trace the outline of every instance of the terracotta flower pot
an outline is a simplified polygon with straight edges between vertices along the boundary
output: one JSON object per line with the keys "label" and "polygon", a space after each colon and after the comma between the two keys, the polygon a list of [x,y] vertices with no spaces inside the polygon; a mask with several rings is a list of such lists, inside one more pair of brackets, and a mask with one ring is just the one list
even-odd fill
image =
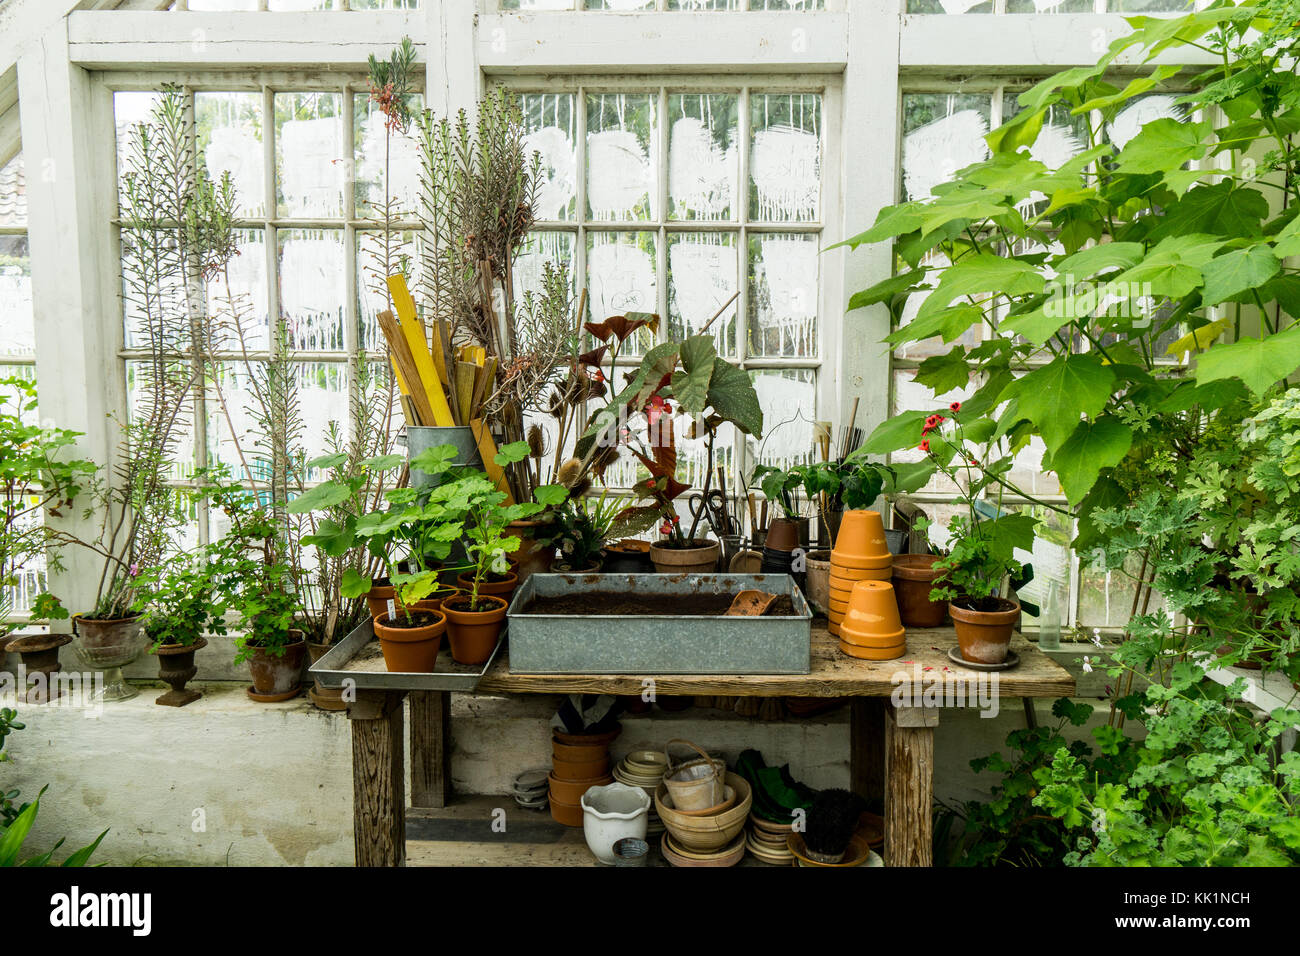
{"label": "terracotta flower pot", "polygon": [[947,601],[931,601],[929,596],[935,581],[943,575],[943,570],[933,568],[934,563],[941,558],[937,555],[912,554],[896,556],[893,564],[892,579],[902,621],[905,627],[915,627],[928,628],[941,626],[947,614]]}
{"label": "terracotta flower pot", "polygon": [[552,774],[558,780],[584,780],[608,775],[610,760],[607,749],[600,756],[589,760],[567,760],[557,757],[553,758]]}
{"label": "terracotta flower pot", "polygon": [[[518,574],[512,571],[500,576],[501,580],[492,580],[493,575],[486,575],[479,585],[478,592],[479,596],[487,595],[501,597],[508,602],[515,591],[520,581]],[[460,573],[457,579],[457,587],[466,593],[470,593],[473,587],[473,572]]]}
{"label": "terracotta flower pot", "polygon": [[693,547],[681,548],[670,547],[661,542],[651,543],[650,554],[656,570],[660,573],[687,574],[697,574],[714,573],[717,569],[721,545],[716,541],[706,541],[697,539],[692,542]]}
{"label": "terracotta flower pot", "polygon": [[832,553],[833,566],[849,569],[877,569],[891,567],[893,557],[888,548],[881,515],[876,511],[857,509],[845,511]]}
{"label": "terracotta flower pot", "polygon": [[481,664],[491,657],[506,617],[507,602],[499,597],[479,595],[480,611],[469,610],[469,595],[462,594],[443,601],[442,611],[447,621],[447,630],[453,658],[456,662],[464,664]]}
{"label": "terracotta flower pot", "polygon": [[520,548],[512,555],[516,563],[517,584],[522,585],[532,574],[549,572],[555,557],[555,547],[540,545],[536,540],[537,531],[551,523],[550,517],[542,519],[530,519],[511,522],[507,527],[507,532],[511,535],[519,537],[521,541]]}
{"label": "terracotta flower pot", "polygon": [[606,573],[653,573],[655,569],[650,556],[650,543],[633,539],[625,539],[614,544],[607,545],[602,570]]}
{"label": "terracotta flower pot", "polygon": [[588,789],[594,786],[601,786],[613,782],[613,777],[608,774],[577,780],[561,780],[552,772],[549,776],[549,792],[552,798],[563,804],[580,803],[582,797]]}
{"label": "terracotta flower pot", "polygon": [[301,675],[307,650],[305,637],[301,631],[294,630],[289,633],[294,640],[285,646],[281,656],[275,656],[262,647],[253,647],[249,665],[253,686],[246,691],[252,699],[261,702],[276,702],[292,699],[301,691]]}
{"label": "terracotta flower pot", "polygon": [[832,587],[837,586],[851,590],[852,586],[862,580],[889,580],[893,570],[889,567],[874,569],[861,569],[847,568],[836,565],[832,560],[830,575],[830,583]]}
{"label": "terracotta flower pot", "polygon": [[801,546],[799,522],[794,519],[784,518],[778,518],[771,521],[764,543],[764,547],[777,551],[790,552]]}
{"label": "terracotta flower pot", "polygon": [[882,581],[862,581],[855,585],[844,618],[839,627],[840,642],[879,652],[880,656],[871,659],[887,660],[902,656],[906,651],[905,632],[900,620],[899,612],[892,585]]}
{"label": "terracotta flower pot", "polygon": [[[327,688],[322,685],[319,680],[315,680],[313,685],[308,691],[309,697],[317,708],[328,711],[337,712],[346,710],[347,704],[343,697],[343,688]],[[310,663],[314,664],[330,650],[335,645],[308,642],[308,652]]]}
{"label": "terracotta flower pot", "polygon": [[992,611],[977,611],[965,606],[966,599],[949,602],[948,609],[954,625],[962,657],[967,661],[990,664],[998,664],[1005,661],[1011,637],[1021,612],[1019,602],[998,598],[999,608]]}
{"label": "terracotta flower pot", "polygon": [[396,591],[387,578],[380,578],[374,580],[370,589],[365,597],[370,615],[372,620],[388,610],[388,604],[390,600],[397,602]]}
{"label": "terracotta flower pot", "polygon": [[560,730],[553,730],[553,744],[559,744],[567,746],[585,746],[602,745],[607,747],[621,734],[621,725],[616,724],[609,729],[597,732],[590,732],[572,733]]}
{"label": "terracotta flower pot", "polygon": [[207,646],[206,638],[199,637],[190,645],[176,644],[162,645],[154,649],[159,661],[159,675],[161,680],[172,688],[155,699],[155,704],[178,707],[185,706],[201,698],[202,694],[199,690],[185,690],[185,684],[196,676],[197,670],[194,660],[197,651]]}
{"label": "terracotta flower pot", "polygon": [[810,603],[818,610],[825,612],[829,606],[831,565],[829,551],[812,551],[805,557],[806,575],[806,595]]}
{"label": "terracotta flower pot", "polygon": [[[447,627],[446,616],[439,610],[412,608],[413,622],[421,619],[420,615],[433,616],[432,622],[410,627],[395,626],[387,612],[374,619],[373,625],[375,634],[379,638],[386,668],[390,672],[415,673],[432,673],[435,669],[442,636]],[[404,612],[398,612],[398,624],[404,619]]]}

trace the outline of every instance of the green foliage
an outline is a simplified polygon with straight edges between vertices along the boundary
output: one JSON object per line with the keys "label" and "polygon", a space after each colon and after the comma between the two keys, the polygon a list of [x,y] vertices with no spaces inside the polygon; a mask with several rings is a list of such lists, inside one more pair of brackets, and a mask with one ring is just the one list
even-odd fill
{"label": "green foliage", "polygon": [[[65,843],[61,837],[47,853],[20,860],[22,846],[35,823],[41,798],[47,788],[42,788],[37,800],[26,806],[9,825],[0,830],[0,867],[22,866],[27,867],[40,867],[53,865],[53,854]],[[109,831],[106,829],[89,845],[76,850],[57,865],[63,867],[84,867]]]}
{"label": "green foliage", "polygon": [[[66,511],[96,470],[92,462],[65,458],[80,433],[31,423],[38,409],[35,383],[19,377],[0,378],[0,637],[9,631],[5,618],[11,609],[5,606],[10,588],[18,584],[28,562],[45,552],[48,535],[39,518],[46,511],[57,517]],[[44,619],[69,616],[53,596],[43,593],[36,600],[32,616]],[[48,555],[52,570],[59,570],[58,551],[53,549]]]}

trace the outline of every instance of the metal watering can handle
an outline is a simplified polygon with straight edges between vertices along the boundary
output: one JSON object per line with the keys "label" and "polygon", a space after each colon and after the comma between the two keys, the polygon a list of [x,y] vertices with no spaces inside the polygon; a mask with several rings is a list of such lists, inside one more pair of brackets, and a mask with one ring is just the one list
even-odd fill
{"label": "metal watering can handle", "polygon": [[690,741],[682,738],[672,738],[665,746],[665,755],[667,766],[665,777],[671,775],[675,769],[669,749],[674,743],[680,743],[694,750],[702,757],[713,772],[715,778],[719,776],[715,760],[697,745]]}

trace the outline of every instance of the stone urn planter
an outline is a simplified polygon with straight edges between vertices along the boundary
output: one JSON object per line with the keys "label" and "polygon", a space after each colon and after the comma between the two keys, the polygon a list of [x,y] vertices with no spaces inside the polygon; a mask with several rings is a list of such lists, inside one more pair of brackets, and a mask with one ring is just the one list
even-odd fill
{"label": "stone urn planter", "polygon": [[59,649],[74,640],[70,634],[34,634],[9,639],[5,650],[20,655],[22,666],[26,674],[27,687],[25,699],[28,703],[45,703],[59,696],[60,687],[51,688],[50,677],[61,670],[59,659]]}
{"label": "stone urn planter", "polygon": [[247,691],[248,696],[255,701],[267,703],[285,701],[297,696],[301,690],[301,675],[307,652],[307,643],[303,632],[295,629],[290,632],[291,641],[283,649],[282,655],[277,656],[264,647],[250,647],[249,666],[253,684]]}
{"label": "stone urn planter", "polygon": [[185,685],[196,676],[195,653],[208,645],[205,638],[199,637],[191,644],[166,644],[156,647],[154,651],[159,661],[159,676],[162,681],[170,686],[171,690],[159,696],[154,702],[159,705],[178,707],[186,706],[202,697],[202,692],[194,689],[186,689]]}
{"label": "stone urn planter", "polygon": [[135,660],[146,644],[143,634],[142,614],[116,619],[93,619],[75,614],[72,619],[74,651],[86,666],[105,673],[105,687],[96,697],[107,702],[127,700],[135,697],[138,691],[126,684],[121,668]]}
{"label": "stone urn planter", "polygon": [[662,542],[651,543],[650,556],[658,573],[683,574],[703,574],[714,573],[717,569],[720,547],[719,542],[695,539],[689,547],[681,548],[672,547]]}

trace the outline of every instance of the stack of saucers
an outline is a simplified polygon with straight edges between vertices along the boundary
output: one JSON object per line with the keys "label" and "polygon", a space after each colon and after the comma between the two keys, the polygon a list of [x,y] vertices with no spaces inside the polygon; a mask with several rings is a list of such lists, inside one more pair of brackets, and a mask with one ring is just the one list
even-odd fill
{"label": "stack of saucers", "polygon": [[650,750],[637,750],[630,753],[613,769],[614,779],[629,786],[641,787],[652,797],[652,804],[648,816],[647,829],[647,836],[651,837],[662,833],[665,828],[653,804],[653,797],[667,767],[667,758],[664,753]]}
{"label": "stack of saucers", "polygon": [[792,825],[770,821],[751,813],[749,821],[750,827],[747,836],[747,847],[750,853],[762,862],[790,867],[794,859],[794,855],[788,848],[787,839],[792,830]]}
{"label": "stack of saucers", "polygon": [[542,809],[547,805],[548,777],[548,771],[544,768],[525,771],[517,776],[513,785],[513,794],[519,806],[531,809]]}

